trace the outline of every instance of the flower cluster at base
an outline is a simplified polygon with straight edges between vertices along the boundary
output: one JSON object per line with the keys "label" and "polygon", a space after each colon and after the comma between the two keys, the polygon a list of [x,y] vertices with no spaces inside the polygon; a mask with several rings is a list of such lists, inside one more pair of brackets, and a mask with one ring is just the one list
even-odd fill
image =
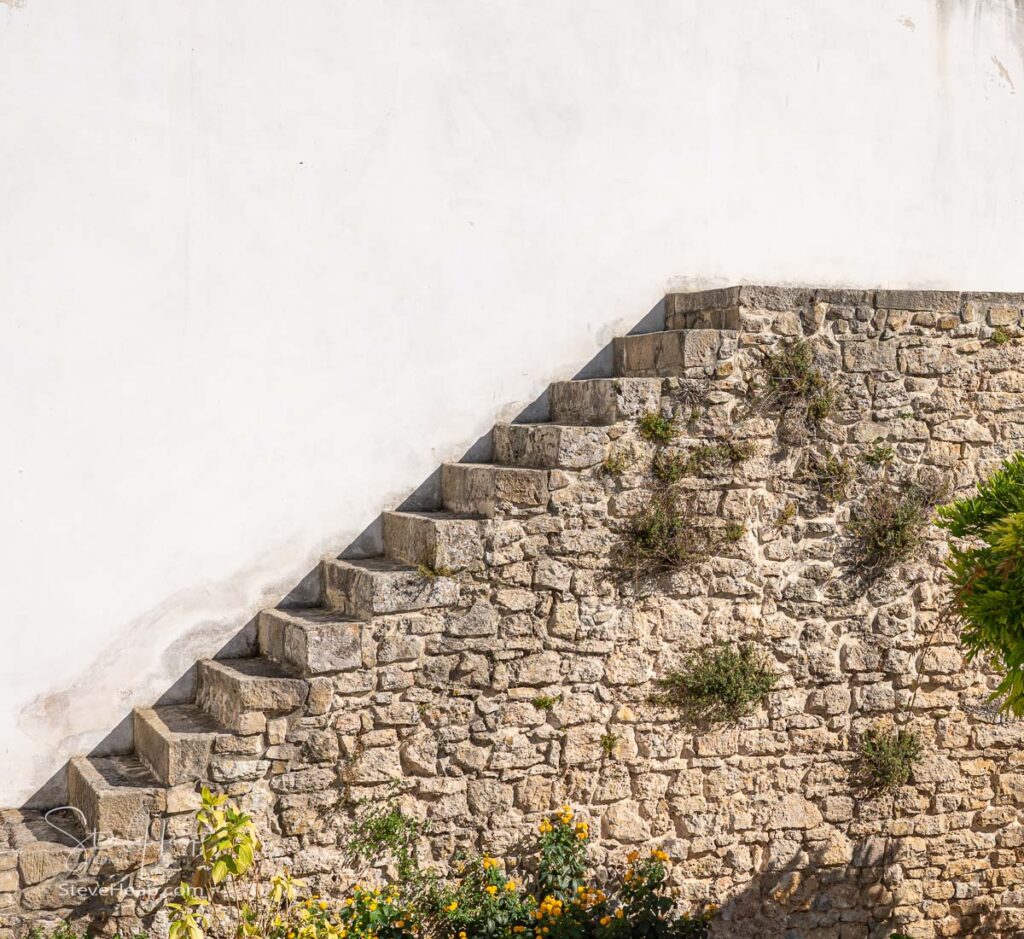
{"label": "flower cluster at base", "polygon": [[[626,868],[601,886],[588,883],[587,847],[590,841],[589,823],[576,820],[569,805],[540,823],[532,874],[526,879],[509,875],[500,861],[487,855],[463,861],[451,881],[407,863],[394,883],[384,886],[355,885],[342,899],[301,898],[302,882],[279,872],[264,885],[260,869],[260,846],[250,818],[220,797],[203,791],[204,805],[198,816],[202,861],[190,885],[183,882],[174,905],[169,939],[204,939],[207,935],[291,939],[501,939],[520,936],[563,939],[707,939],[713,908],[691,915],[677,914],[677,902],[666,886],[669,856],[657,847],[644,857],[635,850],[628,855]],[[404,829],[415,832],[414,823]]]}

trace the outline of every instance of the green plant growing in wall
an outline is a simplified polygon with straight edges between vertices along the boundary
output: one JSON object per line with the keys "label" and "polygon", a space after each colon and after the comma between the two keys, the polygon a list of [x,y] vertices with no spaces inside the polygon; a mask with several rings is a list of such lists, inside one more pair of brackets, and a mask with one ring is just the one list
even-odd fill
{"label": "green plant growing in wall", "polygon": [[938,478],[926,478],[915,481],[894,481],[884,474],[869,489],[862,501],[853,512],[848,528],[854,538],[854,550],[857,566],[867,574],[876,574],[911,557],[924,540],[924,532],[937,505],[945,498],[948,491],[945,481]]}
{"label": "green plant growing in wall", "polygon": [[648,412],[641,417],[638,422],[638,429],[641,435],[650,442],[666,446],[676,435],[677,429],[672,419],[656,412]]}
{"label": "green plant growing in wall", "polygon": [[914,765],[920,757],[922,748],[920,738],[915,732],[904,729],[871,728],[861,735],[859,742],[859,767],[862,778],[868,787],[879,792],[888,792],[899,788],[907,783]]}
{"label": "green plant growing in wall", "polygon": [[611,478],[616,478],[622,476],[629,468],[632,462],[631,458],[625,453],[620,451],[609,455],[602,463],[600,469],[601,475]]}
{"label": "green plant growing in wall", "polygon": [[552,710],[562,699],[562,695],[555,696],[547,695],[538,695],[532,699],[532,705],[539,710],[547,712]]}
{"label": "green plant growing in wall", "polygon": [[836,455],[811,452],[804,469],[804,476],[816,489],[820,498],[829,504],[833,504],[845,498],[855,478],[854,464],[844,458]]}
{"label": "green plant growing in wall", "polygon": [[632,575],[636,580],[672,571],[707,558],[723,542],[722,533],[699,515],[692,496],[685,496],[672,487],[654,491],[643,506],[629,519],[623,537],[615,548],[614,561],[620,569]]}
{"label": "green plant growing in wall", "polygon": [[818,364],[812,347],[805,339],[783,340],[766,355],[763,366],[764,377],[760,390],[761,401],[768,407],[778,407],[788,410],[798,408],[802,409],[808,423],[814,427],[818,427],[833,415],[837,404],[837,395],[835,386]]}
{"label": "green plant growing in wall", "polygon": [[656,702],[678,708],[690,721],[733,722],[752,713],[756,707],[775,687],[779,678],[765,655],[749,643],[733,644],[718,643],[701,649],[689,656],[682,666],[657,682]]}
{"label": "green plant growing in wall", "polygon": [[417,565],[417,573],[423,580],[434,580],[442,578],[448,578],[454,575],[455,571],[447,566],[430,564],[425,561]]}
{"label": "green plant growing in wall", "polygon": [[876,443],[864,451],[861,457],[862,461],[868,465],[877,468],[891,463],[895,456],[895,453],[892,447],[886,444]]}
{"label": "green plant growing in wall", "polygon": [[620,738],[618,734],[608,732],[602,735],[599,742],[603,753],[606,757],[610,758],[614,756],[615,749]]}
{"label": "green plant growing in wall", "polygon": [[959,499],[938,510],[938,524],[953,537],[946,566],[946,579],[952,593],[944,614],[959,624],[961,640],[967,651],[967,662],[979,656],[989,656],[1004,675],[991,698],[1001,700],[1002,708],[1018,716],[1024,715],[1024,453],[1017,453],[980,485],[974,495]]}

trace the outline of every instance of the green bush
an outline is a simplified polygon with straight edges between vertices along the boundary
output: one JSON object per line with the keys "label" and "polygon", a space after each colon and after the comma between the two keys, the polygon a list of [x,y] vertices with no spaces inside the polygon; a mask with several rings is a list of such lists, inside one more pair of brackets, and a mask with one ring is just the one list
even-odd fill
{"label": "green bush", "polygon": [[863,734],[859,742],[859,755],[861,776],[868,787],[880,791],[892,791],[906,784],[913,766],[921,755],[921,740],[913,731],[872,728]]}
{"label": "green bush", "polygon": [[638,423],[638,430],[644,438],[652,442],[664,445],[668,443],[675,437],[677,431],[673,420],[657,412],[648,412],[641,417]]}
{"label": "green bush", "polygon": [[778,676],[772,669],[766,657],[749,644],[716,644],[699,650],[691,655],[681,667],[658,681],[659,693],[654,697],[658,702],[676,707],[692,720],[722,721],[734,722],[751,713],[778,682]]}
{"label": "green bush", "polygon": [[962,543],[952,543],[947,564],[947,581],[953,592],[945,614],[960,624],[962,641],[967,650],[968,661],[980,655],[990,656],[1004,675],[992,698],[1002,700],[1002,708],[1018,716],[1024,714],[1024,545],[1024,454],[1018,453],[979,487],[975,495],[958,500],[938,510],[938,524]]}

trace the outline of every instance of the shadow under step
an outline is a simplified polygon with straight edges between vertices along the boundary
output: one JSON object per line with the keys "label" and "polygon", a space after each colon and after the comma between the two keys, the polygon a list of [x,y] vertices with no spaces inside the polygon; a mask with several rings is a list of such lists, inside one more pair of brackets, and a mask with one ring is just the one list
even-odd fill
{"label": "shadow under step", "polygon": [[266,657],[245,659],[221,660],[204,659],[198,663],[198,686],[196,702],[203,710],[233,732],[246,735],[261,733],[266,729],[267,714],[293,711],[303,705],[308,693],[308,682]]}
{"label": "shadow under step", "polygon": [[165,810],[166,806],[165,788],[147,766],[136,755],[106,757],[75,757],[68,763],[67,772],[69,805],[82,813],[87,833],[101,840],[112,838],[139,839],[148,835],[152,816]]}
{"label": "shadow under step", "polygon": [[354,560],[331,559],[323,561],[321,570],[324,595],[329,606],[357,619],[368,620],[377,615],[406,612],[454,605],[459,600],[460,588],[456,582],[446,577],[435,577],[427,575],[413,567],[391,559],[379,557]]}

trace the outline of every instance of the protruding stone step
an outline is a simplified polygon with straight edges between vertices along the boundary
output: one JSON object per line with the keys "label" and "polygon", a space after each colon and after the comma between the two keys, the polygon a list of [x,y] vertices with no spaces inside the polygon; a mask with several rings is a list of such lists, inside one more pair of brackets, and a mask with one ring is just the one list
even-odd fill
{"label": "protruding stone step", "polygon": [[547,423],[543,424],[497,424],[494,429],[494,451],[497,462],[523,467],[581,469],[599,464],[607,457],[610,441],[607,431],[599,427]]}
{"label": "protruding stone step", "polygon": [[804,287],[784,287],[761,285],[742,285],[733,287],[686,293],[673,293],[666,296],[666,330],[701,329],[738,330],[742,328],[745,314],[749,312],[757,316],[766,312],[793,311],[807,308],[818,300],[845,305],[871,304],[872,292],[846,289],[816,290]]}
{"label": "protruding stone step", "polygon": [[69,804],[83,814],[87,831],[101,838],[141,838],[147,834],[152,814],[164,811],[166,807],[165,791],[156,778],[140,759],[134,755],[109,757],[75,757],[68,763],[67,772]]}
{"label": "protruding stone step", "polygon": [[365,624],[335,611],[317,609],[289,611],[277,609],[261,611],[258,623],[258,640],[261,653],[307,676],[353,670],[363,666],[362,638]]}
{"label": "protruding stone step", "polygon": [[441,489],[443,506],[448,511],[492,518],[498,513],[513,513],[523,511],[536,511],[546,507],[549,499],[548,472],[544,470],[488,464],[446,463],[441,466]]}
{"label": "protruding stone step", "polygon": [[170,786],[207,779],[209,762],[217,736],[226,733],[208,714],[195,705],[175,705],[148,709],[136,709],[133,713],[135,752],[161,783]]}
{"label": "protruding stone step", "polygon": [[262,732],[266,726],[267,712],[292,711],[304,704],[308,691],[308,683],[267,658],[226,660],[201,660],[198,665],[198,687],[196,701],[201,708],[232,731],[242,734],[254,734]]}
{"label": "protruding stone step", "polygon": [[434,571],[456,571],[481,568],[484,552],[482,519],[449,512],[385,512],[383,516],[383,539],[385,556],[416,566],[421,565]]}
{"label": "protruding stone step", "polygon": [[735,332],[715,329],[688,329],[650,333],[616,338],[613,343],[616,375],[623,377],[665,377],[674,376],[697,377],[725,374],[730,368],[737,341]]}
{"label": "protruding stone step", "polygon": [[323,592],[329,605],[357,619],[368,620],[375,615],[414,611],[422,609],[449,606],[458,601],[460,591],[457,583],[449,578],[426,576],[415,568],[387,558],[374,558],[355,560],[325,560],[322,565]]}
{"label": "protruding stone step", "polygon": [[649,412],[658,412],[660,402],[662,382],[660,378],[635,378],[621,377],[558,382],[552,384],[550,392],[550,412],[552,422],[567,424],[611,425],[621,421],[639,418]]}

